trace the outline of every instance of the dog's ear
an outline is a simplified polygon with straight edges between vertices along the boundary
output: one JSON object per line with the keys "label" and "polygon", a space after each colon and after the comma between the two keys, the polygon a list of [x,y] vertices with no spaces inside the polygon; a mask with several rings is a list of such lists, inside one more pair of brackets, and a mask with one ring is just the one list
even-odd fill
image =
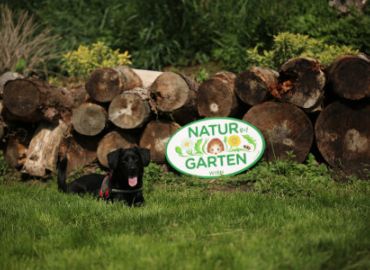
{"label": "dog's ear", "polygon": [[148,166],[150,162],[150,150],[145,148],[137,148],[137,150],[142,160],[143,164],[143,166]]}
{"label": "dog's ear", "polygon": [[122,152],[122,149],[117,149],[113,151],[109,153],[108,153],[107,157],[108,161],[108,164],[109,168],[113,170],[117,168],[121,152]]}

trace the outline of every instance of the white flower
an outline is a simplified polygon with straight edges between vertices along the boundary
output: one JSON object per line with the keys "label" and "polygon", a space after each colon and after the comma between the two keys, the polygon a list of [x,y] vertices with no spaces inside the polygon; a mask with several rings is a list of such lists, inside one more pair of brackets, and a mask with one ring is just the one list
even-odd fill
{"label": "white flower", "polygon": [[193,141],[189,139],[184,139],[186,140],[183,140],[181,145],[182,149],[186,152],[192,151],[194,146],[194,142]]}

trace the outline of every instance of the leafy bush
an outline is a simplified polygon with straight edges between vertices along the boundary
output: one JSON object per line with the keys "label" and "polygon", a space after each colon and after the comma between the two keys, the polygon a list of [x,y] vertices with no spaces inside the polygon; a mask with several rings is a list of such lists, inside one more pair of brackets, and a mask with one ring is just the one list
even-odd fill
{"label": "leafy bush", "polygon": [[98,42],[88,46],[80,45],[77,50],[68,52],[63,55],[63,62],[62,67],[67,71],[70,76],[77,77],[84,77],[91,73],[95,69],[101,67],[113,67],[121,65],[127,65],[131,64],[131,57],[127,51],[121,54],[117,48],[117,50],[113,50],[107,46],[104,42]]}
{"label": "leafy bush", "polygon": [[249,65],[259,65],[277,68],[292,57],[309,57],[317,59],[324,65],[330,64],[337,56],[345,54],[358,54],[358,51],[348,46],[329,45],[322,41],[317,39],[311,38],[309,36],[284,32],[274,37],[274,43],[272,49],[268,51],[264,50],[260,53],[257,47],[247,50],[246,58]]}
{"label": "leafy bush", "polygon": [[47,28],[41,29],[39,24],[35,23],[33,16],[26,12],[22,11],[15,13],[9,9],[6,5],[0,5],[0,74],[6,71],[15,71],[29,73],[29,72],[38,70],[50,60],[56,58],[55,48],[58,38],[50,33],[50,29]]}

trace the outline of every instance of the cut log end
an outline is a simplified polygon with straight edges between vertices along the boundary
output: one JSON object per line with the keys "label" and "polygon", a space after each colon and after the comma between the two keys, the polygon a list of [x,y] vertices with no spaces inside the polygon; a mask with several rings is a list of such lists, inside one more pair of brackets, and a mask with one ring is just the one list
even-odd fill
{"label": "cut log end", "polygon": [[238,103],[237,98],[234,92],[234,83],[235,75],[231,76],[229,73],[218,73],[217,75],[206,81],[201,84],[198,90],[197,103],[198,114],[203,117],[224,117],[233,115],[237,111],[238,107]]}
{"label": "cut log end", "polygon": [[318,61],[310,58],[294,58],[289,60],[281,66],[279,80],[279,87],[271,93],[274,97],[293,104],[308,111],[317,107],[323,99],[324,93],[323,89],[325,85],[325,76]]}
{"label": "cut log end", "polygon": [[252,106],[263,102],[268,99],[269,93],[274,91],[277,86],[277,81],[278,73],[272,70],[264,68],[253,67],[253,68],[238,75],[236,79],[236,85],[235,89],[236,93],[241,100],[246,104]]}
{"label": "cut log end", "polygon": [[109,107],[108,114],[109,112],[109,120],[113,122],[117,127],[124,129],[132,129],[140,127],[145,124],[145,123],[149,118],[151,110],[147,100],[145,100],[135,93],[125,92],[120,95],[115,97]]}
{"label": "cut log end", "polygon": [[293,154],[293,159],[298,162],[303,162],[308,154],[310,150],[313,140],[313,128],[309,119],[303,111],[292,104],[272,102],[266,102],[255,106],[250,109],[243,118],[243,120],[248,121],[259,129],[264,135],[266,143],[266,148],[264,156],[267,161],[273,161],[277,159],[283,159],[290,158],[289,152]]}
{"label": "cut log end", "polygon": [[174,122],[158,121],[151,121],[146,127],[141,137],[140,142],[140,147],[146,148],[150,150],[151,156],[151,160],[157,163],[165,163],[166,159],[165,157],[166,145],[171,135],[175,133],[181,126]]}
{"label": "cut log end", "polygon": [[119,73],[121,81],[121,88],[124,90],[128,90],[133,89],[139,87],[143,87],[143,83],[141,79],[138,75],[134,70],[127,66],[120,66],[113,69],[115,70]]}
{"label": "cut log end", "polygon": [[20,79],[10,81],[4,85],[4,98],[3,102],[6,109],[14,115],[20,117],[27,117],[31,115],[35,114],[39,107],[41,102],[39,89],[31,81]]}
{"label": "cut log end", "polygon": [[164,72],[156,79],[150,88],[151,96],[155,103],[158,110],[164,112],[171,112],[184,106],[189,101],[190,95],[190,90],[188,85],[184,79],[179,75],[175,73],[171,72]]}
{"label": "cut log end", "polygon": [[343,56],[336,59],[329,68],[328,71],[329,82],[331,86],[333,91],[339,96],[346,99],[351,100],[359,100],[366,97],[370,97],[370,60],[363,57],[357,56]]}
{"label": "cut log end", "polygon": [[370,165],[370,104],[363,104],[349,105],[342,102],[334,102],[325,108],[318,117],[315,127],[316,142],[320,152],[329,165],[336,169],[340,169],[348,173],[357,175],[361,177],[368,177]]}
{"label": "cut log end", "polygon": [[102,68],[94,71],[90,76],[86,84],[86,89],[91,98],[99,102],[110,102],[114,97],[122,92],[121,83],[119,76],[119,72],[111,68]]}
{"label": "cut log end", "polygon": [[125,133],[116,131],[112,131],[104,136],[102,140],[99,142],[97,150],[97,157],[99,161],[100,164],[105,167],[109,167],[108,164],[107,155],[111,152],[117,149],[122,148],[128,148],[132,147],[137,146],[137,140],[132,135]]}
{"label": "cut log end", "polygon": [[77,108],[73,110],[72,119],[72,124],[74,129],[80,134],[90,136],[94,136],[100,133],[105,127],[107,119],[107,114],[104,108],[96,104],[90,103],[84,103]]}

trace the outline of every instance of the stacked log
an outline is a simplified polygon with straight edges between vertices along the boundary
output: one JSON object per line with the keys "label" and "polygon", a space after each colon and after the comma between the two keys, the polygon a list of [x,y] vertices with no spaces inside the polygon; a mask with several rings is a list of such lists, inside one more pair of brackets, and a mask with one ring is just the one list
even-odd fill
{"label": "stacked log", "polygon": [[171,114],[175,121],[183,125],[197,119],[198,115],[196,109],[196,101],[198,86],[195,82],[183,75],[171,72],[164,72],[155,79],[154,83],[150,87],[150,94],[154,104],[156,111],[167,114]]}
{"label": "stacked log", "polygon": [[179,73],[136,70],[125,67],[95,69],[86,82],[85,87],[73,89],[56,88],[38,79],[11,76],[5,80],[1,103],[4,107],[0,119],[0,137],[4,133],[3,142],[6,160],[13,166],[31,175],[45,177],[55,171],[57,155],[67,155],[69,172],[95,162],[107,169],[107,154],[115,149],[138,146],[150,149],[152,161],[161,164],[166,163],[165,154],[166,144],[170,136],[183,125],[204,117],[237,117],[249,122],[262,131],[266,141],[265,161],[291,158],[302,163],[315,146],[322,157],[332,168],[364,177],[370,165],[370,60],[363,56],[341,56],[328,67],[323,67],[317,60],[304,57],[290,59],[276,71],[268,68],[252,67],[239,74],[223,71],[215,74],[199,85],[191,79]]}
{"label": "stacked log", "polygon": [[235,116],[239,111],[240,107],[240,103],[236,95],[235,90],[235,83],[236,75],[233,73],[223,71],[225,72],[218,72],[212,77],[201,84],[198,91],[197,104],[198,114],[203,117],[222,117]]}

